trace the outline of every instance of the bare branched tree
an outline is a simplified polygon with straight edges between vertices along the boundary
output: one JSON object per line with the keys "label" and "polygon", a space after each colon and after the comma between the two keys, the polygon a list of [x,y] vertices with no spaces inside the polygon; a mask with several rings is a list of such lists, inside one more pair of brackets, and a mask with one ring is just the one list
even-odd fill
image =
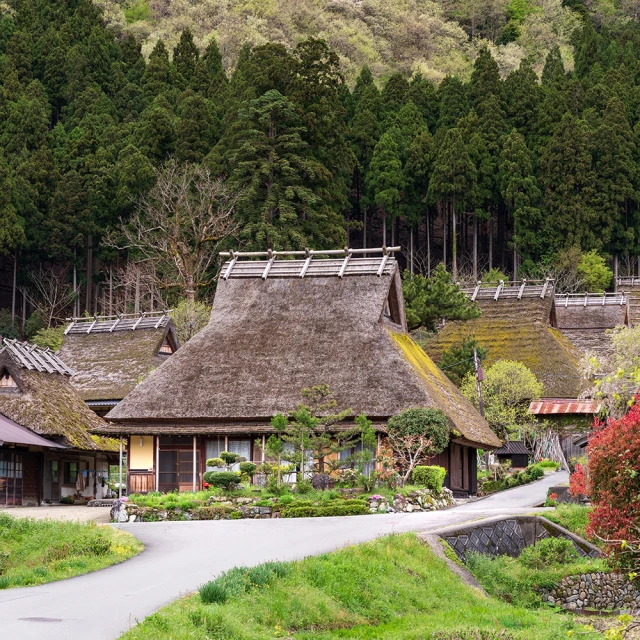
{"label": "bare branched tree", "polygon": [[157,173],[157,182],[147,195],[139,201],[137,210],[128,222],[122,221],[119,230],[107,236],[104,241],[105,245],[130,252],[138,262],[147,261],[152,267],[159,288],[178,288],[189,302],[195,301],[196,290],[208,285],[213,280],[211,270],[222,242],[235,235],[238,227],[234,217],[235,196],[228,189],[222,180],[214,177],[203,166],[192,164],[180,164],[171,159]]}
{"label": "bare branched tree", "polygon": [[77,296],[69,280],[69,270],[62,267],[50,267],[36,271],[29,271],[27,275],[30,284],[20,290],[31,306],[41,312],[47,323],[47,327],[51,327],[54,322],[65,319],[65,313]]}

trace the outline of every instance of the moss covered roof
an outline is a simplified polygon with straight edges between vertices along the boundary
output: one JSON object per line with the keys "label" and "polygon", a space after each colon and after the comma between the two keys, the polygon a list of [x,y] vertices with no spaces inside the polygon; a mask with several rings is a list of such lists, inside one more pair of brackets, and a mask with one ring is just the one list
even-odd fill
{"label": "moss covered roof", "polygon": [[478,299],[477,303],[481,307],[482,317],[464,322],[450,322],[425,344],[425,351],[438,363],[446,349],[460,346],[466,336],[475,336],[480,344],[489,350],[485,366],[502,359],[520,361],[533,371],[544,387],[545,397],[577,398],[582,388],[579,366],[580,353],[567,337],[547,322],[553,315],[553,298],[523,297],[522,299],[506,298],[497,300],[489,299]]}
{"label": "moss covered roof", "polygon": [[125,331],[80,333],[72,332],[65,336],[59,354],[63,361],[75,371],[71,383],[84,400],[121,400],[154,370],[168,358],[157,353],[168,333],[177,348],[178,342],[173,321],[168,321],[164,326],[141,328]]}
{"label": "moss covered roof", "polygon": [[117,445],[115,441],[103,438],[94,439],[89,432],[104,425],[104,421],[88,408],[71,385],[69,377],[61,374],[29,370],[20,366],[7,350],[0,354],[0,371],[7,371],[17,384],[18,389],[0,389],[0,412],[18,424],[31,430],[40,435],[56,439],[73,448],[84,450],[116,450]]}

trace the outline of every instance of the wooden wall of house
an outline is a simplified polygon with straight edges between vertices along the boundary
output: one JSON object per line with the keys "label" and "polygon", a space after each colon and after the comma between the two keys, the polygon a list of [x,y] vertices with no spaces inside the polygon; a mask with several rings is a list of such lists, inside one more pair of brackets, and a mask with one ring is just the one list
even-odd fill
{"label": "wooden wall of house", "polygon": [[22,506],[38,506],[41,500],[42,466],[42,455],[37,453],[23,453],[23,491]]}

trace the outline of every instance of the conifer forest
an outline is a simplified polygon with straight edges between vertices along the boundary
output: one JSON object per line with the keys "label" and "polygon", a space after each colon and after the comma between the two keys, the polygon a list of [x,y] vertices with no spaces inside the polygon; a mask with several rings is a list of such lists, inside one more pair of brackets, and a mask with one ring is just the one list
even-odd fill
{"label": "conifer forest", "polygon": [[[309,33],[287,39],[277,30],[230,44],[228,30],[203,36],[194,24],[163,31],[160,13],[154,17],[156,33],[136,27],[149,22],[155,3],[125,2],[122,24],[114,18],[115,3],[84,0],[2,0],[0,12],[0,333],[23,336],[62,322],[68,315],[133,312],[165,308],[184,298],[210,301],[221,262],[217,255],[220,250],[315,249],[401,245],[403,268],[429,276],[443,262],[455,280],[473,281],[483,277],[543,279],[586,259],[599,260],[617,275],[640,274],[640,31],[637,8],[566,0],[562,3],[563,37],[537,35],[528,16],[548,10],[543,3],[512,0],[480,15],[442,5],[459,44],[449,50],[459,63],[446,65],[447,47],[433,34],[409,45],[418,64],[389,48],[395,33],[392,28],[372,42],[371,65],[360,49],[351,50],[334,34],[326,39]],[[505,57],[520,46],[516,62]]]}

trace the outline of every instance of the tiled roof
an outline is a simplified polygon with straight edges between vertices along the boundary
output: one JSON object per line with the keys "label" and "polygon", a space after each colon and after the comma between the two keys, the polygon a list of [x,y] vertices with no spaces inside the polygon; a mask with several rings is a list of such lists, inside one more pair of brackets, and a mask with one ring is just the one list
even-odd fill
{"label": "tiled roof", "polygon": [[598,413],[601,406],[599,402],[592,400],[562,399],[544,399],[530,403],[529,412],[535,415],[570,414],[589,414],[593,415]]}
{"label": "tiled roof", "polygon": [[4,338],[2,351],[6,351],[11,354],[14,360],[20,367],[32,370],[49,373],[56,373],[70,376],[74,373],[50,348],[42,348],[34,344]]}
{"label": "tiled roof", "polygon": [[493,451],[493,455],[532,455],[532,453],[526,446],[522,441],[507,441],[503,446]]}

